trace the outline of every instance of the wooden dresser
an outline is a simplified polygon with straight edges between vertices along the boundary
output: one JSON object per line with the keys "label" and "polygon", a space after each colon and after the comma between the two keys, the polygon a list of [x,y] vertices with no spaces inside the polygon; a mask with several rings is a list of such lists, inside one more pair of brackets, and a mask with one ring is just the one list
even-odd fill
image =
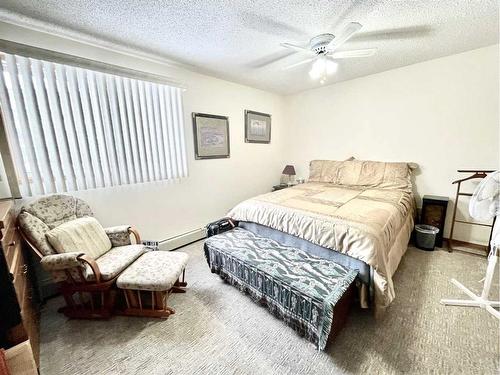
{"label": "wooden dresser", "polygon": [[2,249],[10,272],[13,276],[13,282],[18,303],[21,310],[22,323],[12,328],[8,334],[8,340],[11,345],[16,345],[29,339],[37,367],[39,364],[39,321],[38,310],[35,306],[32,284],[29,276],[32,271],[30,268],[27,253],[23,250],[23,246],[20,233],[16,227],[16,220],[13,201],[0,201],[0,226],[1,230],[0,235]]}

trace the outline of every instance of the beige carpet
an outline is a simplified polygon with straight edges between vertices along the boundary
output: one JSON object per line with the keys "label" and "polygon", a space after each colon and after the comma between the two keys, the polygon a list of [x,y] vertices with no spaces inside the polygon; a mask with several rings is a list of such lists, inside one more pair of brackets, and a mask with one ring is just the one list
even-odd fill
{"label": "beige carpet", "polygon": [[[395,276],[396,299],[382,320],[376,322],[370,313],[354,307],[349,321],[339,337],[323,352],[316,351],[314,345],[297,336],[293,331],[237,290],[221,281],[218,276],[210,273],[202,253],[202,241],[182,249],[191,256],[187,275],[191,286],[187,294],[175,294],[170,302],[178,312],[167,320],[124,317],[115,317],[108,321],[70,321],[55,311],[63,302],[58,298],[49,301],[42,313],[41,346],[41,375],[72,374],[358,374],[434,373],[439,374],[496,374],[499,364],[499,322],[482,310],[460,307],[443,307],[438,300],[443,297],[461,297],[459,292],[449,283],[449,277],[456,277],[478,291],[481,287],[480,281],[486,266],[486,260],[477,256],[441,251],[427,252],[409,248]],[[498,276],[494,292],[498,295]]]}

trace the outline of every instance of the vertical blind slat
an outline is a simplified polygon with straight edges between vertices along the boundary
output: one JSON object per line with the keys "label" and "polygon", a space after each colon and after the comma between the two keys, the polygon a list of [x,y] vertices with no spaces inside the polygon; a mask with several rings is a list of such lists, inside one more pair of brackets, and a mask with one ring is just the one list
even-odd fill
{"label": "vertical blind slat", "polygon": [[44,136],[45,146],[48,151],[50,163],[53,167],[54,181],[56,191],[66,191],[66,185],[63,172],[62,174],[62,163],[57,145],[55,131],[52,125],[53,121],[49,106],[48,93],[45,85],[44,78],[43,68],[40,61],[35,60],[32,62],[33,80],[37,104],[39,109]]}
{"label": "vertical blind slat", "polygon": [[102,109],[101,112],[101,120],[103,125],[105,146],[109,162],[112,179],[112,186],[120,185],[120,176],[118,168],[114,138],[110,115],[109,103],[108,98],[104,74],[100,73],[96,73],[97,87],[100,105]]}
{"label": "vertical blind slat", "polygon": [[167,86],[29,58],[3,54],[0,60],[0,102],[4,115],[6,131],[22,195],[27,196],[180,178],[187,175],[187,167],[181,90]]}
{"label": "vertical blind slat", "polygon": [[145,83],[141,81],[138,82],[140,106],[139,107],[141,110],[142,128],[146,154],[146,162],[149,178],[150,180],[154,180],[154,174],[153,159],[151,149],[151,142],[149,134],[149,127],[147,126],[148,122],[148,118],[145,88]]}
{"label": "vertical blind slat", "polygon": [[166,167],[166,178],[168,179],[172,178],[172,170],[170,154],[169,136],[168,131],[167,117],[167,113],[165,100],[165,95],[164,91],[162,87],[158,88],[159,94],[160,115],[161,119],[161,124],[163,140],[164,140],[163,149]]}
{"label": "vertical blind slat", "polygon": [[77,85],[76,74],[75,69],[68,66],[67,71],[68,88],[70,101],[69,102],[75,127],[74,130],[76,141],[79,147],[81,160],[82,160],[82,167],[84,171],[84,175],[83,177],[88,188],[95,188],[96,186],[94,171],[91,162],[87,131],[85,126],[83,117],[82,100],[80,96],[80,92]]}
{"label": "vertical blind slat", "polygon": [[140,99],[139,86],[137,81],[132,81],[132,88],[134,113],[136,126],[136,134],[138,142],[141,166],[142,175],[143,177],[142,182],[150,181],[149,180],[150,177],[148,169],[148,161],[146,155],[145,139],[144,139],[142,127],[143,120],[141,108]]}
{"label": "vertical blind slat", "polygon": [[126,161],[124,153],[124,143],[122,135],[122,127],[121,120],[118,108],[116,88],[115,85],[115,80],[109,74],[106,78],[107,93],[109,100],[111,124],[111,128],[115,147],[114,152],[118,168],[118,173],[120,177],[120,184],[126,184],[130,183],[128,173],[126,166]]}
{"label": "vertical blind slat", "polygon": [[153,163],[153,168],[155,180],[160,180],[160,171],[158,157],[158,153],[156,135],[156,129],[154,117],[151,88],[151,83],[145,83],[146,101],[147,115],[148,123],[154,125],[149,127],[150,143],[151,150]]}
{"label": "vertical blind slat", "polygon": [[174,136],[175,136],[174,129],[174,123],[173,125],[174,120],[172,106],[172,99],[170,89],[165,87],[164,89],[166,96],[166,100],[168,104],[167,119],[167,126],[169,137],[169,144],[170,158],[172,162],[172,177],[177,178],[179,177],[177,165]]}
{"label": "vertical blind slat", "polygon": [[177,178],[182,177],[182,160],[180,154],[179,129],[175,124],[179,116],[178,112],[177,99],[175,93],[175,89],[171,87],[170,92],[172,102],[172,106],[174,130],[175,151],[176,155],[176,164],[178,173]]}
{"label": "vertical blind slat", "polygon": [[36,160],[36,156],[34,148],[34,144],[30,130],[24,101],[24,97],[19,80],[18,68],[16,58],[13,56],[6,56],[8,71],[10,75],[12,92],[11,101],[16,101],[16,106],[15,107],[20,130],[21,130],[21,136],[25,143],[24,152],[27,157],[26,160],[26,168],[32,176],[32,189],[34,194],[44,194],[42,180],[38,165]]}
{"label": "vertical blind slat", "polygon": [[177,109],[177,118],[176,125],[179,130],[179,151],[180,157],[182,161],[181,163],[181,167],[182,172],[180,177],[187,177],[187,162],[185,146],[185,136],[184,127],[179,125],[183,123],[183,112],[184,114],[183,108],[181,92],[180,88],[174,88],[175,93],[176,97]]}
{"label": "vertical blind slat", "polygon": [[136,182],[143,182],[138,142],[135,119],[134,114],[134,108],[132,102],[132,91],[129,79],[124,79],[124,85],[125,101],[127,116],[129,127],[129,137],[131,141],[131,147],[132,151],[133,163],[135,174]]}
{"label": "vertical blind slat", "polygon": [[152,87],[153,102],[154,120],[156,135],[156,144],[158,152],[159,165],[160,171],[160,179],[166,179],[166,172],[164,152],[163,136],[162,129],[160,112],[159,107],[159,99],[157,87],[158,86],[154,85]]}
{"label": "vertical blind slat", "polygon": [[132,155],[132,148],[130,140],[130,132],[126,110],[125,103],[125,98],[123,88],[123,81],[121,77],[116,77],[116,88],[118,103],[119,113],[121,121],[121,127],[122,129],[121,134],[123,138],[124,152],[125,163],[127,171],[129,178],[129,183],[136,183],[135,175],[134,162]]}
{"label": "vertical blind slat", "polygon": [[[42,121],[39,107],[37,103],[33,79],[23,79],[21,83],[24,95],[26,111],[28,115],[30,130],[32,134],[35,147],[35,154],[37,159],[40,172],[42,176],[42,184],[44,188],[44,192],[55,190],[54,176],[49,159],[49,153],[42,125]],[[26,58],[18,58],[18,64],[20,68],[21,76],[32,77],[31,62]]]}
{"label": "vertical blind slat", "polygon": [[81,70],[77,70],[77,82],[80,93],[81,102],[84,122],[87,133],[90,158],[95,180],[95,187],[103,187],[105,186],[104,182],[103,169],[97,141],[96,129],[94,125],[95,124],[94,115],[92,111],[90,92],[86,77],[85,71]]}
{"label": "vertical blind slat", "polygon": [[[25,162],[19,141],[20,134],[19,133],[17,127],[10,126],[6,126],[7,137],[12,140],[11,145],[12,154],[17,171],[20,176],[18,177],[21,181],[20,187],[20,191],[22,195],[32,196],[32,194],[28,176],[25,166]],[[3,64],[0,63],[0,101],[2,104],[2,108],[5,124],[14,124],[15,120],[14,119],[13,106],[10,99],[7,86]]]}
{"label": "vertical blind slat", "polygon": [[101,107],[100,107],[96,76],[93,72],[87,72],[87,81],[89,88],[90,100],[93,113],[94,123],[96,130],[96,141],[101,161],[102,171],[103,169],[104,186],[107,187],[112,186],[111,166],[109,160],[106,146],[104,128],[102,122]]}
{"label": "vertical blind slat", "polygon": [[72,166],[75,171],[75,173],[78,190],[83,189],[87,189],[87,184],[85,178],[85,174],[83,169],[81,153],[77,138],[73,116],[71,109],[68,88],[66,72],[66,66],[57,65],[55,68],[56,81],[56,85],[62,109],[64,133],[69,147],[69,152],[72,162]]}
{"label": "vertical blind slat", "polygon": [[77,186],[75,170],[74,170],[65,130],[61,104],[57,88],[55,74],[55,66],[48,63],[43,63],[46,83],[46,87],[48,96],[50,109],[52,117],[52,124],[57,141],[58,146],[59,156],[62,162],[63,172],[68,190],[77,190]]}

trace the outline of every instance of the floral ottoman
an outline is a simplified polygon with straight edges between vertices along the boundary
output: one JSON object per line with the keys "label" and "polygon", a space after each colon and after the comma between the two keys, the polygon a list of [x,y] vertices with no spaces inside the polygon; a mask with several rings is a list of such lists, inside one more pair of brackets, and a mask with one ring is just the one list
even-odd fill
{"label": "floral ottoman", "polygon": [[187,284],[185,281],[185,270],[188,260],[188,256],[186,253],[174,251],[152,251],[142,255],[119,276],[116,282],[117,287],[123,291],[126,304],[126,308],[121,311],[122,314],[127,315],[145,316],[165,318],[172,314],[176,311],[167,305],[168,296],[173,292],[185,292],[184,288]]}

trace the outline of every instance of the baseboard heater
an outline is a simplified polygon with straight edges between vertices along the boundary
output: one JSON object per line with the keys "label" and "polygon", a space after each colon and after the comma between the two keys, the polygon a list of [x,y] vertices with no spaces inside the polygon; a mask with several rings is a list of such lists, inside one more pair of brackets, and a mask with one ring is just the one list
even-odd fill
{"label": "baseboard heater", "polygon": [[197,241],[206,237],[206,230],[203,226],[203,228],[196,229],[179,235],[162,240],[158,242],[158,249],[161,250],[168,251],[173,250],[191,243]]}

